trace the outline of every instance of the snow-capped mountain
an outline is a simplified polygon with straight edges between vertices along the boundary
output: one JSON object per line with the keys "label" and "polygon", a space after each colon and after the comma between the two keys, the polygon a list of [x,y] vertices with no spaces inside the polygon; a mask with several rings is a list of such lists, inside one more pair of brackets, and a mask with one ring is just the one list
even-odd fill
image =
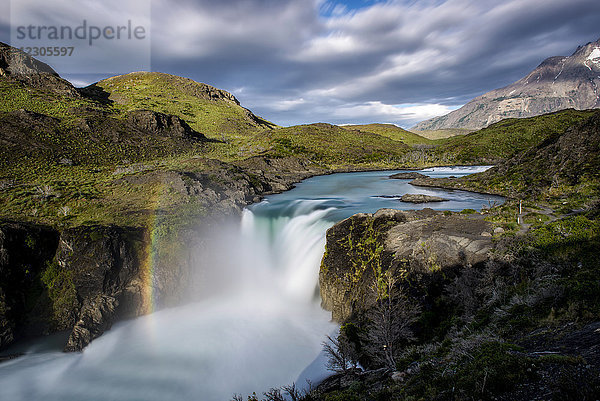
{"label": "snow-capped mountain", "polygon": [[414,131],[456,128],[479,129],[506,118],[530,117],[569,108],[582,109],[600,108],[600,39],[580,47],[569,57],[558,56],[548,58],[529,74],[520,80],[503,88],[496,89],[474,99],[461,108],[446,115],[422,122],[413,127]]}

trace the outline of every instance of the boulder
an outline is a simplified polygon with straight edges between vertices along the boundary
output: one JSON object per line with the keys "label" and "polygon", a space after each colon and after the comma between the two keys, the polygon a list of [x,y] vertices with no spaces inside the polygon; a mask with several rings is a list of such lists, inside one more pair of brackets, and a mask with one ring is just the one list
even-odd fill
{"label": "boulder", "polygon": [[448,200],[446,199],[441,197],[433,196],[422,194],[406,194],[401,197],[401,201],[403,202],[419,204],[417,203],[439,202],[443,202]]}
{"label": "boulder", "polygon": [[423,178],[427,178],[427,176],[417,172],[400,172],[402,173],[397,173],[389,176],[390,179],[412,179]]}

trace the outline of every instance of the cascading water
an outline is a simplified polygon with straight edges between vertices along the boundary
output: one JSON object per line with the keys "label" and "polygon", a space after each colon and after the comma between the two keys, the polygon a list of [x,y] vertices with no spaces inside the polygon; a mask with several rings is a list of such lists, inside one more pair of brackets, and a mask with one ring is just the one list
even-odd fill
{"label": "cascading water", "polygon": [[322,219],[328,210],[318,209],[319,202],[299,200],[276,213],[269,213],[269,203],[255,205],[256,213],[248,209],[244,211],[238,238],[233,238],[229,229],[223,239],[227,244],[209,259],[221,273],[219,293],[196,303],[162,311],[117,325],[109,332],[92,343],[83,354],[65,354],[53,352],[31,354],[0,366],[0,398],[8,400],[161,400],[228,400],[235,393],[249,393],[292,383],[320,353],[320,341],[336,327],[329,320],[329,314],[320,309],[315,294],[319,263],[324,247],[324,232],[332,224]]}
{"label": "cascading water", "polygon": [[[25,351],[25,356],[0,364],[0,399],[13,401],[126,400],[192,400],[196,401],[229,400],[234,393],[247,394],[297,382],[302,385],[305,379],[316,381],[325,376],[320,344],[335,328],[327,312],[320,309],[317,288],[319,264],[324,250],[325,232],[334,222],[358,212],[373,212],[382,207],[415,208],[415,205],[401,205],[397,199],[376,197],[395,195],[415,191],[406,181],[386,179],[390,172],[367,172],[316,177],[300,184],[294,190],[272,197],[244,211],[239,226],[214,233],[218,245],[200,259],[205,260],[199,275],[204,287],[196,302],[117,324],[80,354],[63,354],[52,339],[21,345],[10,352]],[[500,198],[455,191],[428,190],[418,192],[443,196],[450,200],[433,206],[442,209],[481,208],[482,204]],[[478,171],[471,168],[454,168],[443,172],[428,170],[429,175],[462,175]]]}

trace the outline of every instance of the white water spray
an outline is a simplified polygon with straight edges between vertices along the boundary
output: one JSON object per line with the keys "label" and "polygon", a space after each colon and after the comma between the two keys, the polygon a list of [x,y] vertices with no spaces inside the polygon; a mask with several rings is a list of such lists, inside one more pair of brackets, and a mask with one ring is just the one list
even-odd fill
{"label": "white water spray", "polygon": [[[208,259],[212,265],[211,277],[221,274],[220,286],[212,296],[194,304],[162,311],[117,325],[91,344],[83,354],[64,354],[55,351],[28,355],[0,366],[0,399],[14,401],[105,400],[182,400],[221,401],[230,399],[234,393],[247,394],[294,383],[303,371],[321,352],[321,340],[336,327],[329,321],[329,313],[321,310],[315,296],[320,259],[323,252],[325,231],[332,223],[322,220],[328,209],[318,210],[319,202],[305,201],[291,206],[280,215],[244,211],[237,238],[226,235],[227,242]],[[322,378],[325,372],[322,366],[307,376],[314,380]]]}

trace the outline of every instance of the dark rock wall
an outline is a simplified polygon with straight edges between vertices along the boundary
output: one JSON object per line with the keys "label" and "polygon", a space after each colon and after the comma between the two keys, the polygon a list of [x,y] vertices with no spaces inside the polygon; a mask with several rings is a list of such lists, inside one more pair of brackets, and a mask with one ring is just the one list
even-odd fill
{"label": "dark rock wall", "polygon": [[0,225],[0,348],[4,347],[23,335],[34,335],[48,332],[48,326],[44,321],[43,316],[47,313],[48,305],[47,297],[44,296],[44,288],[40,280],[40,276],[54,256],[58,243],[59,234],[50,228],[34,225],[5,222]]}

